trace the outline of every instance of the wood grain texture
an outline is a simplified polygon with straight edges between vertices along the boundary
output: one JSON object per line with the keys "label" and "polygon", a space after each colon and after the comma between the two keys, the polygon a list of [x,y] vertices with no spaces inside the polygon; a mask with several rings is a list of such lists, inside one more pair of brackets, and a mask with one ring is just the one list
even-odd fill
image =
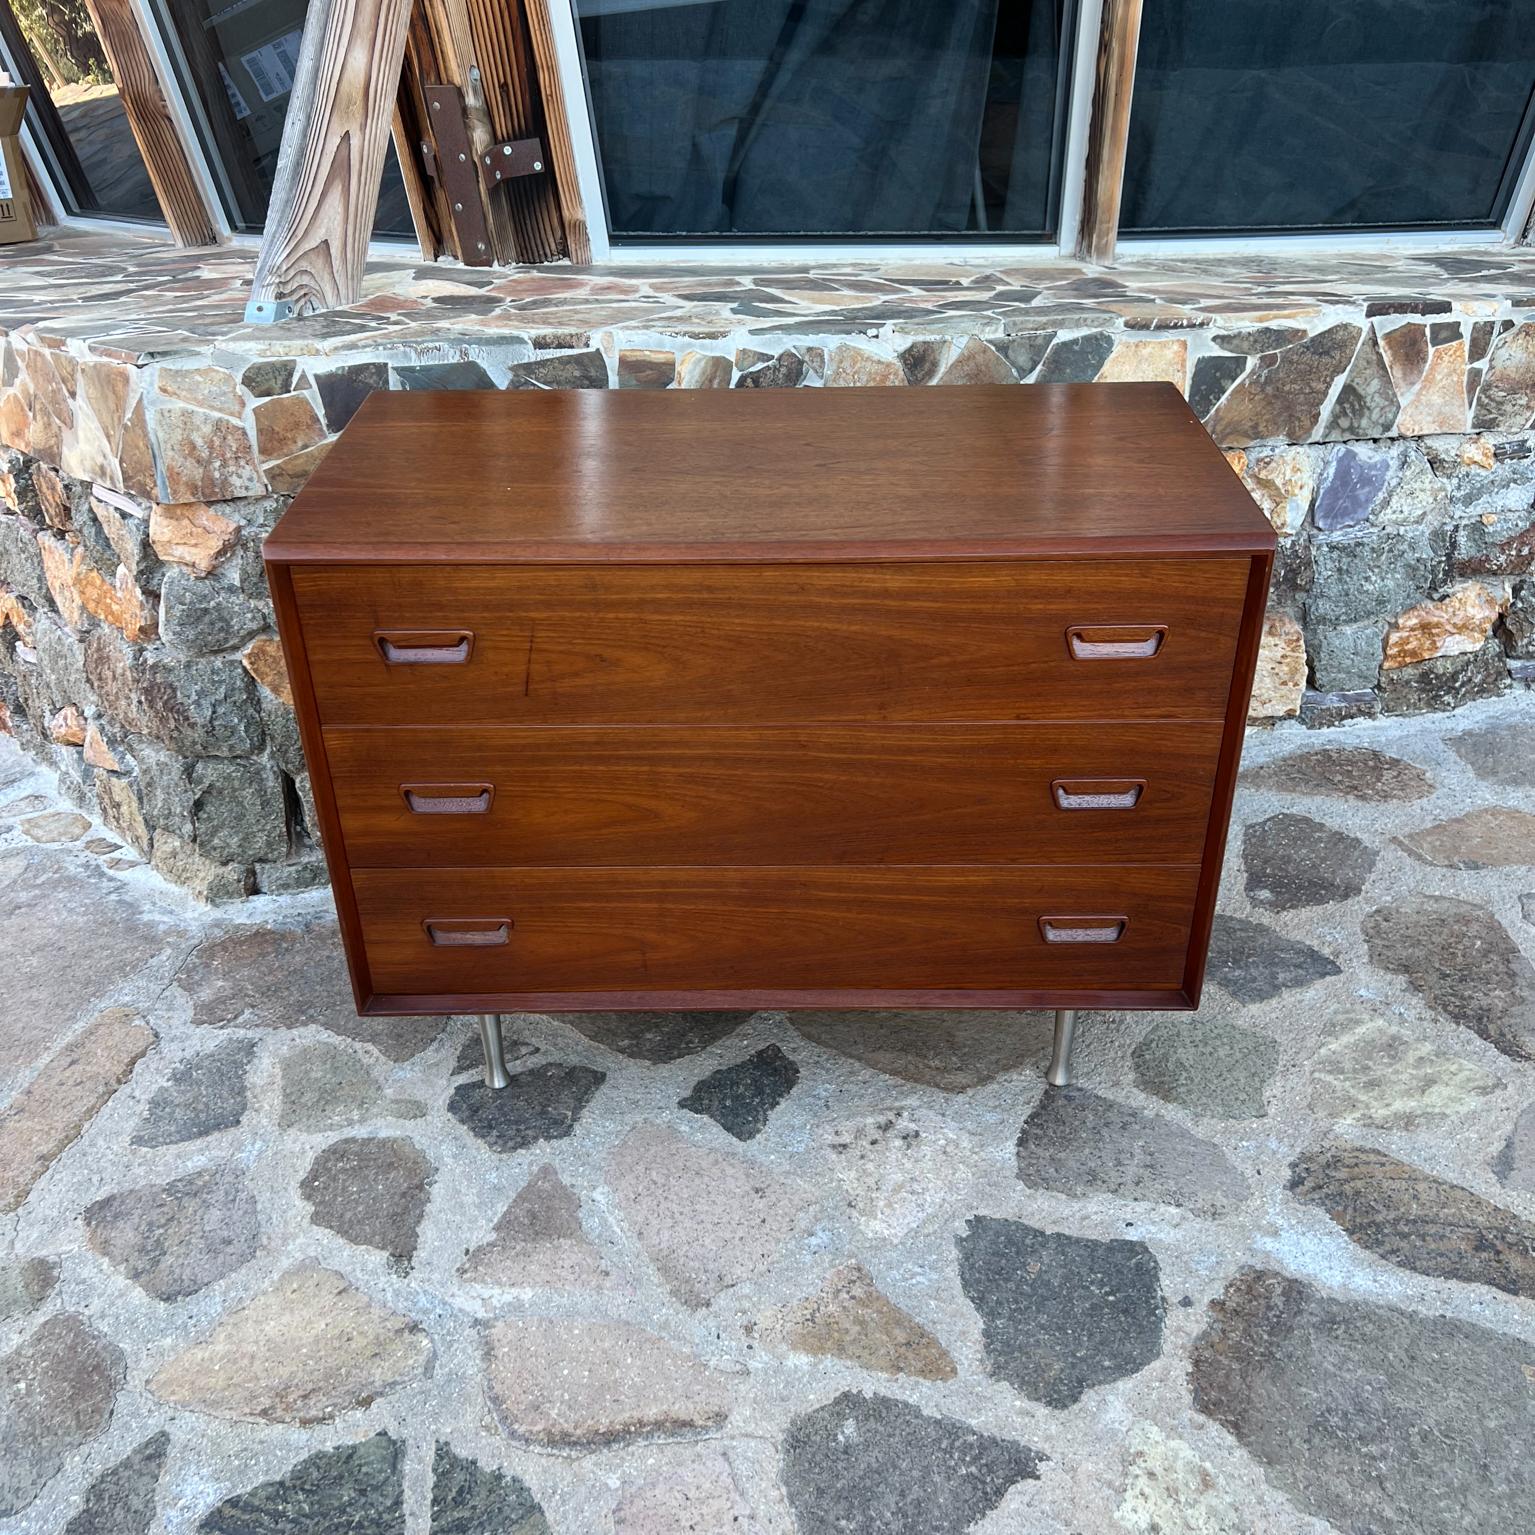
{"label": "wood grain texture", "polygon": [[[809,988],[975,989],[1156,986],[1175,990],[1183,975],[1198,867],[1100,869],[848,867],[831,868],[667,869],[467,869],[357,870],[353,875],[371,975],[380,992],[397,994],[727,989],[760,989],[786,993]],[[1118,943],[1051,944],[1040,933],[1040,916],[1122,915],[1128,924]],[[504,945],[445,949],[432,944],[423,924],[432,919],[511,923]]]}
{"label": "wood grain texture", "polygon": [[270,559],[416,562],[603,561],[1039,558],[1058,554],[1259,551],[1275,547],[1275,533],[1174,387],[1154,383],[936,389],[378,392],[370,397],[269,537]]}
{"label": "wood grain texture", "polygon": [[1082,208],[1076,250],[1078,258],[1100,265],[1113,263],[1116,248],[1138,44],[1142,14],[1142,0],[1103,0],[1092,108],[1089,125]]}
{"label": "wood grain texture", "polygon": [[[420,93],[423,133],[432,140],[439,166],[446,152],[432,125],[433,114],[425,108],[424,85],[451,84],[462,93],[469,145],[476,155],[484,153],[495,140],[480,61],[483,42],[476,35],[467,0],[414,0],[409,35],[407,59],[415,90]],[[489,197],[477,175],[473,182],[484,216],[491,249],[484,252],[460,248],[458,231],[440,180],[435,189],[447,249],[457,258],[470,264],[484,264],[489,260],[511,265],[518,259],[510,205],[504,197]]]}
{"label": "wood grain texture", "polygon": [[253,279],[252,299],[290,302],[299,315],[356,302],[375,217],[400,76],[411,0],[310,0],[263,240]]}
{"label": "wood grain texture", "polygon": [[412,214],[425,261],[433,261],[445,253],[461,260],[447,196],[434,166],[428,175],[428,155],[432,150],[425,85],[444,81],[429,23],[424,14],[425,0],[412,0],[406,31],[401,77],[395,103],[395,116],[391,132],[402,167],[408,162],[412,169],[406,181],[408,196],[413,183],[419,190],[420,208],[412,201]]}
{"label": "wood grain texture", "polygon": [[[783,392],[753,398],[579,394],[373,397],[266,547],[359,1008],[365,1013],[796,1006],[1189,1008],[1199,997],[1275,536],[1174,391],[1157,385],[1026,390]],[[1078,794],[1140,792],[1133,810],[1058,810],[1055,783]]]}
{"label": "wood grain texture", "polygon": [[[494,141],[544,136],[542,101],[526,21],[520,0],[465,0]],[[508,258],[524,264],[556,261],[565,254],[563,227],[553,179],[546,173],[514,179],[489,197],[493,206],[504,200],[508,209],[513,250]]]}
{"label": "wood grain texture", "polygon": [[1210,819],[1201,860],[1202,872],[1183,988],[1192,1006],[1199,1006],[1223,864],[1224,854],[1239,770],[1271,576],[1272,556],[1267,553],[1253,557],[1249,564],[1246,597],[1239,625],[1237,646]]}
{"label": "wood grain texture", "polygon": [[158,202],[177,245],[192,247],[215,244],[218,236],[200,186],[167,103],[158,72],[141,32],[139,13],[129,0],[87,0],[87,5],[118,90],[120,101]]}
{"label": "wood grain texture", "polygon": [[[1248,572],[1246,559],[1217,560],[882,563],[756,566],[300,567],[292,573],[324,724],[695,724],[796,722],[1212,719],[1224,714]],[[1080,623],[1167,625],[1166,638],[1152,657],[1080,662],[1068,652],[1067,629]],[[375,639],[380,630],[437,642],[471,633],[440,653],[469,659],[449,665],[387,665]]]}
{"label": "wood grain texture", "polygon": [[[1194,861],[1202,851],[1222,733],[1219,725],[946,726],[401,729],[327,730],[325,751],[353,866],[653,866],[789,864],[1150,864]],[[1147,786],[1132,809],[1060,809],[1051,790],[1060,777],[1088,782],[1141,777]],[[438,795],[461,790],[459,813],[412,812],[401,786],[439,784]]]}
{"label": "wood grain texture", "polygon": [[314,695],[313,676],[295,601],[289,568],[275,566],[267,571],[275,618],[294,697],[294,711],[320,825],[312,830],[320,839],[326,858],[357,1012],[365,1012],[374,995],[350,869]]}
{"label": "wood grain texture", "polygon": [[589,232],[579,183],[570,120],[549,11],[550,3],[566,3],[566,0],[523,0],[529,37],[535,61],[539,89],[542,100],[547,159],[553,178],[562,222],[566,256],[575,265],[591,265],[592,257]]}
{"label": "wood grain texture", "polygon": [[402,90],[396,101],[391,127],[391,137],[418,246],[423,261],[435,261],[442,245],[435,221],[435,208],[430,187],[422,169],[418,138],[412,127],[414,120],[414,103],[408,101],[402,84]]}

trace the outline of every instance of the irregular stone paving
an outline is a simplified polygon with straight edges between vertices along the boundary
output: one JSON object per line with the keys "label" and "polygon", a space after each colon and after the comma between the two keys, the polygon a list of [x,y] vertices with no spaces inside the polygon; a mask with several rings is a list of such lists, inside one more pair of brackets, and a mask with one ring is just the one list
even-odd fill
{"label": "irregular stone paving", "polygon": [[1419,1273],[1487,1285],[1527,1299],[1535,1299],[1535,1224],[1466,1190],[1374,1149],[1339,1145],[1304,1155],[1293,1164],[1289,1188],[1300,1200],[1322,1209],[1354,1242],[1389,1261]]}
{"label": "irregular stone paving", "polygon": [[235,1039],[200,1054],[179,1065],[152,1098],[131,1140],[134,1146],[155,1147],[194,1141],[239,1124],[247,1107],[247,1076],[256,1046],[250,1039]]}
{"label": "irregular stone paving", "polygon": [[1165,1309],[1156,1259],[1145,1243],[1119,1240],[1104,1242],[1043,1231],[1019,1222],[976,1216],[958,1242],[961,1286],[980,1316],[988,1371],[1032,1400],[1057,1410],[1075,1405],[1087,1390],[1138,1372],[1161,1355]]}
{"label": "irregular stone paving", "polygon": [[157,1301],[179,1301],[226,1277],[254,1257],[259,1242],[259,1212],[244,1170],[232,1165],[210,1167],[157,1185],[121,1190],[94,1202],[83,1212],[87,1245]]}
{"label": "irregular stone paving", "polygon": [[1325,1292],[1314,1283],[1268,1270],[1243,1269],[1209,1306],[1208,1323],[1193,1345],[1188,1381],[1196,1411],[1225,1428],[1266,1469],[1270,1485],[1340,1531],[1375,1530],[1385,1535],[1449,1535],[1520,1527],[1535,1504],[1535,1460],[1520,1452],[1529,1445],[1529,1346],[1515,1337],[1455,1319]]}
{"label": "irregular stone paving", "polygon": [[323,891],[206,911],[140,868],[109,869],[100,827],[37,841],[26,821],[73,814],[44,773],[1,747],[0,898],[0,1535],[1355,1535],[1471,1535],[1524,1528],[1535,1497],[1535,889],[1522,838],[1535,810],[1535,699],[1526,693],[1438,718],[1362,722],[1318,737],[1293,724],[1249,737],[1202,1007],[1192,1014],[1081,1014],[1073,1086],[1048,1088],[1049,1015],[976,1011],[519,1015],[507,1020],[512,1087],[483,1086],[474,1019],[356,1019]]}
{"label": "irregular stone paving", "polygon": [[958,1374],[954,1361],[935,1336],[885,1296],[862,1265],[854,1261],[831,1271],[816,1294],[771,1318],[765,1331],[779,1333],[788,1348],[805,1355],[841,1358],[878,1373],[941,1380],[953,1379]]}
{"label": "irregular stone paving", "polygon": [[1136,1080],[1143,1090],[1170,1103],[1181,1105],[1193,1114],[1238,1119],[1264,1117],[1268,1086],[1279,1064],[1280,1046],[1270,1035],[1213,1019],[1189,1019],[1173,1017],[1155,1022],[1132,1052]]}
{"label": "irregular stone paving", "polygon": [[750,1141],[763,1131],[773,1110],[791,1093],[800,1076],[798,1065],[776,1045],[770,1045],[743,1061],[711,1073],[699,1081],[678,1106],[714,1120],[720,1127],[740,1141]]}
{"label": "irregular stone paving", "polygon": [[1451,896],[1415,893],[1368,913],[1362,925],[1370,960],[1380,969],[1401,974],[1438,1014],[1480,1036],[1504,1055],[1520,1063],[1535,1060],[1535,967],[1494,913],[1478,901]]}
{"label": "irregular stone paving", "polygon": [[[783,1452],[784,1480],[799,1528],[806,1535],[879,1535],[897,1528],[952,1535],[970,1528],[1019,1481],[1039,1477],[1042,1457],[1027,1445],[983,1434],[955,1419],[930,1416],[900,1399],[848,1391],[790,1424]],[[920,1509],[920,1524],[912,1517]]]}
{"label": "irregular stone paving", "polygon": [[420,1224],[426,1209],[436,1169],[413,1142],[397,1136],[351,1138],[333,1143],[319,1153],[299,1186],[300,1195],[310,1207],[313,1224],[335,1232],[352,1243],[382,1251],[399,1272],[407,1271],[416,1252]]}
{"label": "irregular stone paving", "polygon": [[155,1525],[158,1484],[165,1465],[170,1442],[169,1433],[162,1428],[97,1478],[85,1492],[78,1511],[64,1528],[64,1535],[149,1535]]}
{"label": "irregular stone paving", "polygon": [[1359,895],[1375,865],[1377,854],[1358,838],[1302,815],[1284,812],[1246,826],[1241,855],[1247,876],[1246,895],[1253,905],[1270,910],[1285,911],[1329,904]]}
{"label": "irregular stone paving", "polygon": [[587,1235],[581,1221],[579,1197],[562,1181],[552,1165],[546,1162],[537,1170],[498,1219],[487,1242],[470,1252],[458,1273],[470,1283],[501,1289],[520,1288],[590,1290],[619,1282]]}

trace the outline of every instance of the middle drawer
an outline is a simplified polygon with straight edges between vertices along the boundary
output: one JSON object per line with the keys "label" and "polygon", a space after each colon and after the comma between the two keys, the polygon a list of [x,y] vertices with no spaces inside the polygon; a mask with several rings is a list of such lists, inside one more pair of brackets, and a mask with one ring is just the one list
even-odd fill
{"label": "middle drawer", "polygon": [[1189,724],[533,727],[333,727],[323,732],[347,854],[353,867],[1046,863],[1161,864],[1201,862],[1221,739],[1220,724]]}

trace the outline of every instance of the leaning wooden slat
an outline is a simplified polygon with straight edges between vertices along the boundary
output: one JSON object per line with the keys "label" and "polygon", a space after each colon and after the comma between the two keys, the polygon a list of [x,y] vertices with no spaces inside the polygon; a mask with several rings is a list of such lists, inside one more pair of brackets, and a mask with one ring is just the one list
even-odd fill
{"label": "leaning wooden slat", "polygon": [[[542,133],[532,53],[521,18],[520,0],[466,0],[487,107],[496,141],[525,138]],[[515,261],[537,263],[556,260],[565,253],[563,229],[552,179],[547,174],[517,179],[507,186]]]}
{"label": "leaning wooden slat", "polygon": [[525,0],[528,28],[536,63],[545,125],[547,160],[552,170],[562,219],[567,254],[574,265],[589,265],[592,259],[589,233],[580,190],[566,100],[558,62],[549,10],[550,0]]}
{"label": "leaning wooden slat", "polygon": [[119,97],[161,209],[177,245],[200,246],[216,243],[218,236],[200,186],[166,102],[162,84],[140,29],[139,14],[128,0],[87,0],[87,5],[119,92]]}
{"label": "leaning wooden slat", "polygon": [[290,98],[267,223],[247,313],[251,319],[276,319],[289,307],[296,315],[353,303],[360,297],[364,264],[376,212],[401,70],[410,0],[311,0]]}
{"label": "leaning wooden slat", "polygon": [[[421,97],[421,116],[428,136],[432,136],[422,86],[439,84],[455,86],[462,94],[470,146],[479,156],[496,140],[484,98],[483,77],[477,62],[476,43],[466,0],[414,0],[406,69],[415,90]],[[504,196],[487,197],[481,189],[481,199],[494,263],[509,264],[518,259],[510,207]],[[453,254],[468,264],[480,264],[484,257],[457,248],[458,232],[439,183],[437,191],[445,239]]]}
{"label": "leaning wooden slat", "polygon": [[392,138],[414,230],[423,261],[435,261],[441,250],[435,222],[430,190],[420,164],[418,143],[405,114],[407,105],[403,89],[396,105],[392,126]]}
{"label": "leaning wooden slat", "polygon": [[1113,262],[1117,239],[1133,87],[1143,0],[1103,0],[1095,83],[1085,170],[1083,205],[1076,252],[1080,258],[1100,265]]}

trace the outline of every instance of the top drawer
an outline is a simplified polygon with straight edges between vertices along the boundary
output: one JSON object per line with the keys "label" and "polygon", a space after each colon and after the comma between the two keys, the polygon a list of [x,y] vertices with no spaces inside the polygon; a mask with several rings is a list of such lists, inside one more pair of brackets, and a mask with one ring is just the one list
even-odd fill
{"label": "top drawer", "polygon": [[1245,556],[1199,560],[715,566],[318,566],[293,568],[292,579],[321,720],[327,725],[500,723],[579,724],[949,720],[1221,719],[1225,712],[1250,564]]}

